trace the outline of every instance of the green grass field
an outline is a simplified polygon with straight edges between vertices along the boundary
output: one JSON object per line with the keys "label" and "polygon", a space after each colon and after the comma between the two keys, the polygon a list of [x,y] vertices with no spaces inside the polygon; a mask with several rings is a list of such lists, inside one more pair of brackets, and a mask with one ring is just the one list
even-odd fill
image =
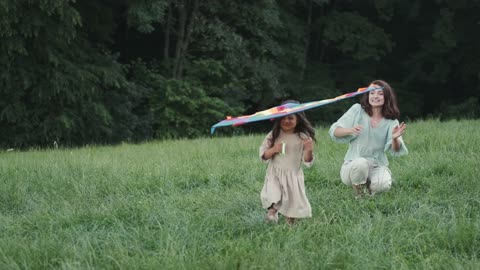
{"label": "green grass field", "polygon": [[258,160],[258,148],[264,136],[260,135],[154,142],[136,145],[126,144],[110,147],[92,147],[38,151],[0,153],[0,269],[480,269],[480,120],[442,122],[430,120],[409,123],[404,139],[410,152],[408,156],[389,159],[395,181],[391,192],[355,201],[351,190],[340,182],[339,169],[348,145],[335,143],[329,138],[325,127],[317,128],[316,162],[311,169],[305,169],[307,193],[313,209],[313,216],[289,227],[282,217],[278,225],[265,224],[259,196],[267,166]]}

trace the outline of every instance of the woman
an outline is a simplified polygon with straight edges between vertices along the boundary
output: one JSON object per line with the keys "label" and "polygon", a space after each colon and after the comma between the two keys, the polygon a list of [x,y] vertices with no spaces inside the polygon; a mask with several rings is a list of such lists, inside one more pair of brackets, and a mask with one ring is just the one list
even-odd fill
{"label": "woman", "polygon": [[394,156],[398,156],[408,154],[408,151],[403,141],[402,136],[406,129],[405,123],[399,124],[398,118],[400,114],[397,104],[395,93],[391,87],[387,82],[380,80],[375,80],[369,86],[378,88],[373,90],[362,96],[360,103],[355,104],[336,122],[330,127],[329,134],[334,141],[344,143],[349,143],[349,147],[344,159],[340,174],[343,183],[347,185],[352,186],[357,198],[363,197],[366,188],[370,195],[389,190],[392,182],[391,173],[388,167],[388,161],[385,152],[389,152]]}

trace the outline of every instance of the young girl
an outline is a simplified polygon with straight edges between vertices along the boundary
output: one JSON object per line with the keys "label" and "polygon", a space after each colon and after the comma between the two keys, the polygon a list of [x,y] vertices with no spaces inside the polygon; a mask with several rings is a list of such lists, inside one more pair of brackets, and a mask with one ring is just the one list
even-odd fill
{"label": "young girl", "polygon": [[290,115],[275,120],[272,131],[268,133],[259,150],[260,159],[264,162],[268,164],[263,188],[261,192],[262,207],[269,210],[266,217],[266,221],[278,222],[278,212],[285,216],[287,223],[293,224],[297,218],[311,217],[311,207],[305,192],[304,180],[304,176],[302,168],[302,163],[308,167],[312,166],[314,160],[313,147],[313,141],[315,141],[315,132],[304,113],[299,113]]}
{"label": "young girl", "polygon": [[391,173],[388,167],[388,159],[384,152],[389,152],[394,156],[401,156],[409,153],[403,141],[402,136],[406,130],[406,126],[403,122],[399,123],[398,119],[400,112],[397,105],[395,93],[389,84],[382,80],[372,81],[370,85],[379,88],[362,96],[360,104],[355,104],[336,122],[331,127],[329,131],[331,138],[337,142],[350,144],[340,171],[340,175],[343,183],[353,187],[356,199],[364,196],[364,187],[372,195],[376,193],[388,191],[392,182]]}

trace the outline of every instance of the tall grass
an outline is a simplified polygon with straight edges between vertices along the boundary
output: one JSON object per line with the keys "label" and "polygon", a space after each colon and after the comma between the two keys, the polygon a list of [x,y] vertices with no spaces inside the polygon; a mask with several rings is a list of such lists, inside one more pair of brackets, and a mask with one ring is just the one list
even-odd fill
{"label": "tall grass", "polygon": [[339,170],[347,145],[333,143],[327,135],[327,128],[317,128],[316,163],[311,169],[305,169],[307,193],[313,208],[313,217],[290,227],[281,219],[279,225],[265,224],[259,198],[266,167],[258,159],[258,151],[263,135],[156,142],[135,145],[125,144],[113,147],[92,147],[22,152],[4,152],[0,154],[0,269],[386,269],[480,269],[480,161],[480,120],[440,122],[432,120],[410,123],[404,138],[410,151],[408,156],[389,160],[395,181],[391,192],[356,201],[350,189],[343,185],[339,178]]}

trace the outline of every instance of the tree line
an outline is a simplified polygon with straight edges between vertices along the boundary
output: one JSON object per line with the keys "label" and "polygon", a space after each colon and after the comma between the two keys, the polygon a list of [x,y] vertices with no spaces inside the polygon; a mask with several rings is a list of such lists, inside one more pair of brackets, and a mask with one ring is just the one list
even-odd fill
{"label": "tree line", "polygon": [[[303,102],[331,98],[364,86],[373,79],[383,79],[389,82],[397,92],[403,118],[413,119],[434,116],[442,119],[479,117],[480,69],[480,0],[369,0],[363,1],[341,0],[136,0],[0,0],[0,61],[2,69],[0,76],[0,147],[50,146],[54,141],[61,145],[110,144],[125,141],[135,142],[154,139],[208,136],[210,126],[230,115],[248,114],[277,105],[283,100],[294,99]],[[330,123],[350,105],[352,101],[329,105],[307,113],[314,124]],[[221,134],[251,131],[266,128],[260,123],[240,129],[225,129],[217,131]]]}

